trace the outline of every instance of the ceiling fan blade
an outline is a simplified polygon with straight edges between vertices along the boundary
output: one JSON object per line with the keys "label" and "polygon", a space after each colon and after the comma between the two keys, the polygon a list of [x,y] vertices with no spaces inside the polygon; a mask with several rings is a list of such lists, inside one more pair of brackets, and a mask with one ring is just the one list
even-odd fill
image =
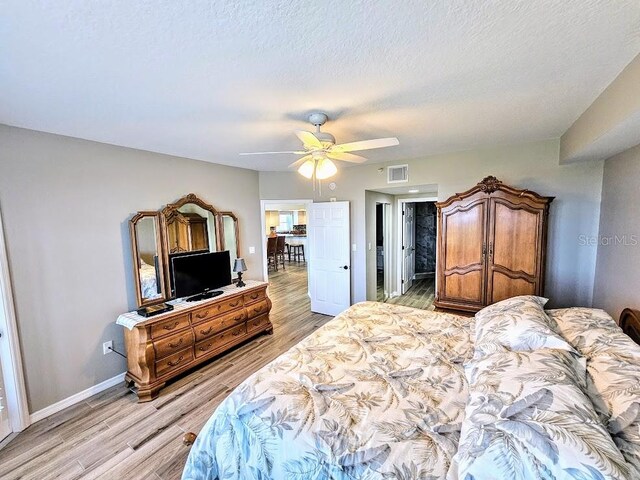
{"label": "ceiling fan blade", "polygon": [[287,167],[289,168],[296,168],[298,167],[308,160],[313,158],[312,155],[307,155],[303,157],[292,163]]}
{"label": "ceiling fan blade", "polygon": [[305,151],[275,151],[271,152],[257,152],[239,153],[240,156],[255,155],[279,154],[291,154],[302,155],[308,153]]}
{"label": "ceiling fan blade", "polygon": [[295,132],[295,133],[300,140],[302,141],[305,148],[318,149],[324,148],[323,147],[322,143],[317,139],[313,133],[305,131],[299,130]]}
{"label": "ceiling fan blade", "polygon": [[364,150],[380,148],[398,145],[399,143],[398,139],[394,137],[387,138],[383,138],[370,140],[359,141],[335,145],[330,149],[334,152],[343,152]]}
{"label": "ceiling fan blade", "polygon": [[331,150],[326,154],[328,158],[347,162],[356,163],[363,163],[367,161],[367,159],[363,157],[356,155],[344,152],[335,152]]}

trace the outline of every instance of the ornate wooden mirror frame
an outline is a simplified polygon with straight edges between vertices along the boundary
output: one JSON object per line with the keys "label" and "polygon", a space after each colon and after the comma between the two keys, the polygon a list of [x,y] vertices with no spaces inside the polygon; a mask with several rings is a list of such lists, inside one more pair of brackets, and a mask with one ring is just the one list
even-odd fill
{"label": "ornate wooden mirror frame", "polygon": [[[173,203],[168,204],[159,211],[140,211],[130,219],[130,229],[132,248],[132,253],[134,261],[134,276],[138,306],[142,307],[160,303],[173,298],[170,288],[171,282],[170,276],[169,259],[171,249],[169,244],[170,240],[168,220],[184,205],[193,204],[211,213],[213,217],[213,224],[207,228],[213,227],[215,231],[215,245],[208,245],[206,251],[218,251],[229,250],[231,255],[231,269],[235,259],[241,257],[238,219],[234,213],[229,211],[220,211],[191,192]],[[159,297],[147,300],[142,297],[142,290],[137,232],[136,225],[141,218],[154,216],[157,250],[157,269],[161,293]],[[226,222],[228,231],[230,221],[225,222],[226,216],[233,221],[232,234],[235,238],[235,253],[231,245],[227,245],[227,237],[230,237],[229,232],[225,232],[225,224]],[[232,278],[237,277],[232,271]]]}
{"label": "ornate wooden mirror frame", "polygon": [[[132,249],[132,262],[137,302],[139,307],[143,307],[162,302],[167,300],[167,293],[165,287],[165,276],[163,254],[164,249],[159,214],[157,211],[141,211],[136,214],[130,219],[129,224]],[[143,261],[148,267],[149,264],[142,259],[142,252],[140,252],[140,236],[138,230],[139,223],[146,218],[152,218],[154,228],[155,252],[153,258],[153,262],[150,266],[155,268],[155,276],[151,277],[151,271],[145,271],[145,285],[143,285]],[[158,295],[151,297],[144,297],[145,289],[152,288],[154,284]]]}

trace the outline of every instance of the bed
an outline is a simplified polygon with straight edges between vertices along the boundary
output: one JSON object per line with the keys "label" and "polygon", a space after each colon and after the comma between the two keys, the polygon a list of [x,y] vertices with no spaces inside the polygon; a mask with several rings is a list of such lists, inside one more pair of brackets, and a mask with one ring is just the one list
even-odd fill
{"label": "bed", "polygon": [[146,300],[158,298],[162,295],[158,291],[157,268],[142,261],[139,268],[139,272],[141,287],[141,297]]}
{"label": "bed", "polygon": [[543,310],[545,298],[519,297],[488,307],[473,318],[372,302],[356,304],[243,382],[216,410],[193,444],[182,479],[467,479],[526,478],[609,479],[640,478],[637,387],[640,383],[640,347],[630,340],[605,312],[588,309]]}

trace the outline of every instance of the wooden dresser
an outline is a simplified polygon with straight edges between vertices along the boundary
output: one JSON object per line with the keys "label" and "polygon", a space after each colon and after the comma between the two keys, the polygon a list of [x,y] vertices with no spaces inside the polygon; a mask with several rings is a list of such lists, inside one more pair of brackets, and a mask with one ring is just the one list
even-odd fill
{"label": "wooden dresser", "polygon": [[453,196],[445,201],[436,204],[438,212],[438,247],[436,307],[442,309],[461,310],[475,312],[486,306],[507,298],[520,295],[543,295],[549,206],[554,198],[541,196],[531,191],[518,189],[506,185],[490,175],[468,191]]}
{"label": "wooden dresser", "polygon": [[268,317],[272,304],[266,293],[267,282],[247,281],[247,285],[241,288],[231,285],[223,288],[223,295],[207,300],[192,303],[182,302],[176,304],[173,311],[146,319],[134,313],[122,315],[117,323],[125,326],[125,340],[128,370],[125,380],[136,385],[140,403],[152,400],[170,379],[226,351],[249,338],[264,332],[271,334],[274,329]]}

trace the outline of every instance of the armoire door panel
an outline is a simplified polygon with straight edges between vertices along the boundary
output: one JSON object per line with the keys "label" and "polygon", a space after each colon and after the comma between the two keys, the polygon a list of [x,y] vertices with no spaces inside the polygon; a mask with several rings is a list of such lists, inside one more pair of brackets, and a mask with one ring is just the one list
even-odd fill
{"label": "armoire door panel", "polygon": [[539,238],[538,234],[541,212],[532,212],[520,207],[510,205],[494,200],[492,204],[493,231],[490,240],[490,251],[492,263],[514,272],[523,272],[530,275],[535,276],[537,271],[537,266]]}
{"label": "armoire door panel", "polygon": [[484,273],[483,269],[479,269],[462,274],[456,272],[445,276],[444,299],[460,299],[469,302],[481,304],[483,301],[483,291],[482,286]]}
{"label": "armoire door panel", "polygon": [[483,264],[483,245],[485,241],[486,229],[486,202],[482,201],[462,209],[458,209],[444,214],[444,227],[446,255],[445,260],[445,272],[455,268],[462,268]]}
{"label": "armoire door panel", "polygon": [[489,300],[488,304],[495,303],[505,299],[521,295],[532,295],[536,294],[536,283],[523,278],[513,278],[499,271],[494,270],[492,273],[491,297]]}

